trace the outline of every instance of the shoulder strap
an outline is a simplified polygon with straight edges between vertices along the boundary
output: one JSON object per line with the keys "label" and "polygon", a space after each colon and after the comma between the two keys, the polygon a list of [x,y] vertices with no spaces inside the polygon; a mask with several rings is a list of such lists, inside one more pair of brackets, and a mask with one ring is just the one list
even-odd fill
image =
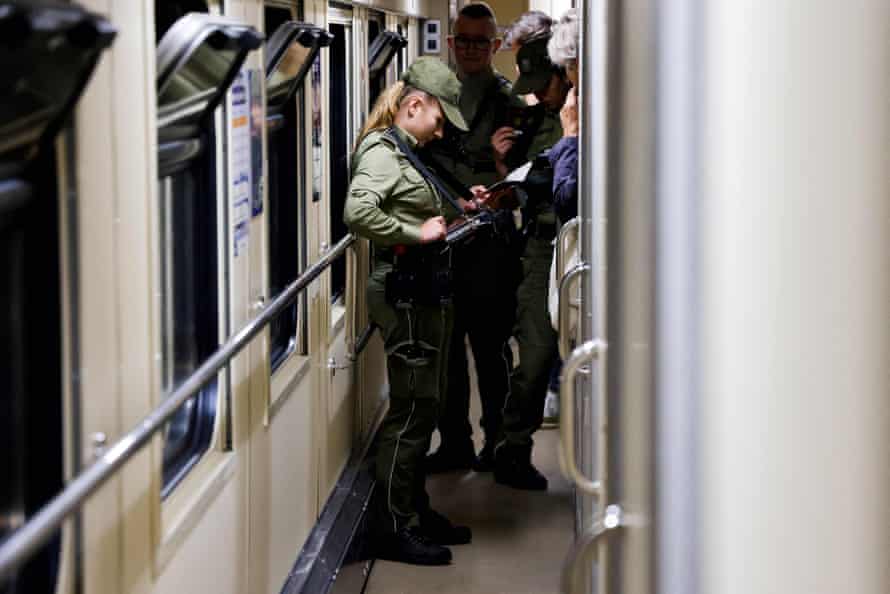
{"label": "shoulder strap", "polygon": [[472,194],[469,188],[435,157],[434,153],[424,147],[419,153],[419,157],[423,163],[429,166],[438,178],[451,188],[457,190],[461,196],[468,196]]}
{"label": "shoulder strap", "polygon": [[430,183],[441,196],[446,199],[457,212],[463,214],[464,210],[457,200],[438,178],[434,175],[429,170],[405,142],[390,128],[384,133],[388,138],[396,143],[398,147],[405,155],[409,161],[427,182]]}

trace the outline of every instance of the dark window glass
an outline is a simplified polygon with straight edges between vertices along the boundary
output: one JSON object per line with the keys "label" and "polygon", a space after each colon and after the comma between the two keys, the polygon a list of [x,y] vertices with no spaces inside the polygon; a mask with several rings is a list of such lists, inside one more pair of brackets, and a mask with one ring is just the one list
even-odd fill
{"label": "dark window glass", "polygon": [[[297,278],[301,269],[301,242],[304,235],[301,223],[304,219],[302,211],[303,197],[300,180],[304,179],[304,165],[298,161],[299,128],[296,121],[296,105],[276,116],[268,134],[269,150],[268,210],[269,240],[269,271],[270,295],[273,299],[291,282]],[[271,323],[271,356],[273,371],[296,347],[298,309],[295,303]]]}
{"label": "dark window glass", "polygon": [[381,25],[379,21],[373,18],[368,20],[368,45],[370,46],[373,41],[377,36],[379,34],[381,29]]}
{"label": "dark window glass", "polygon": [[[385,76],[377,76],[370,77],[369,86],[369,111],[372,109],[378,97],[385,87],[386,81]],[[368,25],[368,47],[371,47],[372,43],[377,37],[381,30],[381,24],[375,20],[369,20]]]}
{"label": "dark window glass", "polygon": [[[58,198],[54,150],[45,150],[19,179],[0,179],[0,514],[0,542],[35,513],[63,488],[63,460],[61,310]],[[22,568],[0,583],[0,593],[53,592],[56,586],[60,541],[58,532],[50,542],[39,550]]]}
{"label": "dark window glass", "polygon": [[[274,298],[290,283],[295,280],[305,265],[304,232],[305,210],[305,194],[303,186],[306,171],[303,146],[303,124],[304,94],[299,90],[296,98],[287,105],[269,112],[267,119],[268,149],[268,203],[267,218],[269,229],[269,269],[270,297]],[[290,307],[270,324],[271,346],[271,364],[273,371],[296,349],[302,298]],[[266,7],[266,25],[277,27],[290,19],[290,11],[276,8]]]}
{"label": "dark window glass", "polygon": [[[160,209],[162,355],[162,389],[168,395],[201,364],[219,345],[219,288],[217,205],[214,177],[212,134],[204,138],[204,151],[187,168],[161,180],[159,185]],[[166,496],[209,447],[216,412],[217,386],[215,380],[182,406],[166,427],[164,435],[162,496]]]}
{"label": "dark window glass", "polygon": [[282,25],[287,22],[295,19],[291,9],[277,6],[265,6],[264,11],[265,30],[267,39]]}
{"label": "dark window glass", "polygon": [[[343,221],[343,213],[349,181],[349,163],[351,131],[351,91],[352,69],[351,28],[338,24],[332,24],[329,29],[334,36],[330,49],[329,73],[330,89],[329,141],[331,202],[330,219],[330,234],[332,246],[347,234],[347,229]],[[332,264],[332,300],[338,300],[345,292],[346,258],[340,258]]]}
{"label": "dark window glass", "polygon": [[208,13],[208,6],[206,0],[155,0],[155,7],[156,43],[160,41],[169,28],[178,20],[182,17],[191,12]]}

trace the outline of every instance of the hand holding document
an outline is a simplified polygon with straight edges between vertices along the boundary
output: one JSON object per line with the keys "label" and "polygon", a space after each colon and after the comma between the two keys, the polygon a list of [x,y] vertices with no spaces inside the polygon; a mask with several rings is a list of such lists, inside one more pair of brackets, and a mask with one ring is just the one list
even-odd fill
{"label": "hand holding document", "polygon": [[[481,203],[490,208],[501,208],[514,209],[518,204],[518,200],[515,195],[514,189],[524,183],[534,163],[530,161],[513,170],[502,180],[484,189],[484,191],[479,193],[477,197]],[[473,187],[474,195],[477,187]]]}

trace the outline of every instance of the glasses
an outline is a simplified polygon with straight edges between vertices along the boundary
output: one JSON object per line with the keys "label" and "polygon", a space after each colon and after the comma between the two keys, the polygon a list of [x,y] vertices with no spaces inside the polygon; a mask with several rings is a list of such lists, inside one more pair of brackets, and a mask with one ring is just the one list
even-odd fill
{"label": "glasses", "polygon": [[455,49],[465,50],[471,48],[481,51],[486,51],[490,49],[492,45],[492,39],[484,38],[474,38],[462,36],[457,36],[453,38],[454,40]]}

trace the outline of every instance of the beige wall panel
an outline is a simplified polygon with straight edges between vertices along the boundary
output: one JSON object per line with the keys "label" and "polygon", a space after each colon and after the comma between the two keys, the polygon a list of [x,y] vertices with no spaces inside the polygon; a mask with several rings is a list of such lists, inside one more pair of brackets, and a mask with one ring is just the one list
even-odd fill
{"label": "beige wall panel", "polygon": [[247,591],[246,564],[239,563],[238,559],[246,559],[248,543],[244,535],[246,531],[246,519],[242,512],[241,495],[236,481],[229,481],[210,507],[204,511],[201,520],[181,543],[157,580],[154,590],[156,594],[190,593],[243,594]]}
{"label": "beige wall panel", "polygon": [[312,415],[312,394],[310,377],[306,376],[300,384],[292,388],[286,402],[276,414],[268,428],[253,424],[251,451],[251,487],[250,520],[251,544],[249,551],[251,559],[250,592],[277,594],[285,580],[297,555],[317,519],[316,490],[317,475],[315,464]]}
{"label": "beige wall panel", "polygon": [[[509,25],[524,12],[528,10],[529,4],[527,0],[520,1],[504,0],[496,0],[489,3],[495,13],[501,33]],[[515,67],[515,58],[512,51],[502,49],[495,55],[494,62],[494,67],[505,76],[511,80],[515,80],[516,76]]]}
{"label": "beige wall panel", "polygon": [[[86,90],[76,114],[76,169],[78,200],[77,213],[79,264],[80,383],[83,445],[82,458],[85,464],[92,462],[91,435],[102,431],[111,443],[121,435],[121,422],[118,328],[119,314],[115,290],[118,255],[115,240],[115,171],[108,165],[114,158],[107,149],[113,145],[113,114],[110,108],[114,89],[113,64],[106,53]],[[120,480],[114,477],[85,504],[83,515],[84,535],[83,569],[85,590],[91,592],[120,592],[119,555],[121,547],[120,500]],[[107,13],[108,6],[103,3],[92,8]]]}
{"label": "beige wall panel", "polygon": [[449,2],[444,1],[432,2],[420,20],[420,23],[427,19],[436,19],[440,21],[442,34],[439,53],[426,53],[423,46],[423,35],[421,34],[418,39],[418,55],[435,56],[446,62],[449,58],[446,39],[449,29]]}
{"label": "beige wall panel", "polygon": [[346,345],[342,331],[328,353],[335,366],[346,368],[334,370],[333,377],[327,369],[331,387],[328,400],[322,404],[325,412],[325,422],[326,436],[322,458],[321,492],[324,501],[331,492],[350,455],[354,440],[356,423],[355,414],[354,366],[348,364]]}
{"label": "beige wall panel", "polygon": [[[153,316],[151,251],[153,226],[152,195],[156,182],[156,147],[154,127],[154,43],[153,16],[147,3],[135,3],[124,0],[113,0],[110,17],[119,30],[112,55],[113,78],[113,145],[107,147],[114,161],[117,222],[117,293],[121,320],[120,345],[121,352],[120,395],[122,406],[122,430],[127,431],[136,426],[151,409],[156,388],[153,357]],[[123,592],[147,592],[151,589],[152,525],[152,510],[158,487],[152,480],[152,448],[145,448],[122,470],[123,554],[120,570]]]}

